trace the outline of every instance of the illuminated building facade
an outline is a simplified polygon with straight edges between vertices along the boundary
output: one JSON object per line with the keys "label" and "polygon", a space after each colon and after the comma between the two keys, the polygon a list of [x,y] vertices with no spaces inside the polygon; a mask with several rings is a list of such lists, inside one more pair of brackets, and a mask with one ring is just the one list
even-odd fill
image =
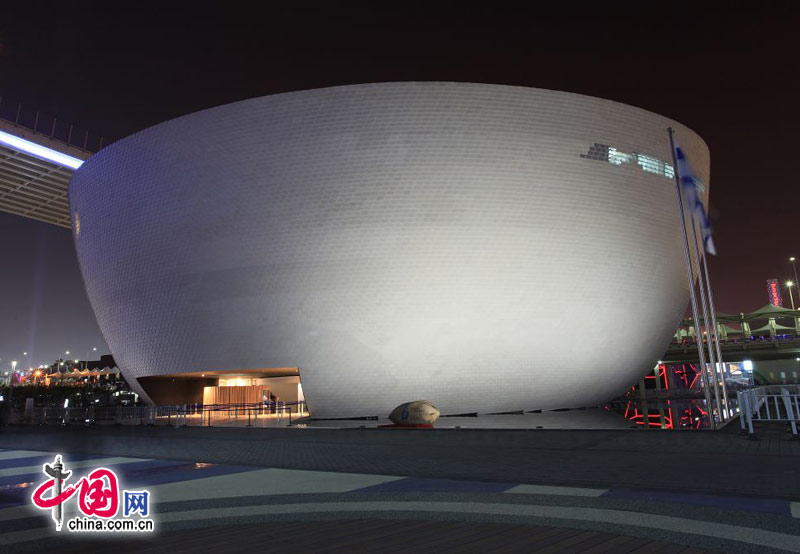
{"label": "illuminated building facade", "polygon": [[282,374],[280,368],[296,368],[313,417],[384,416],[402,401],[429,399],[446,415],[589,406],[618,395],[649,370],[665,350],[686,307],[688,291],[666,127],[672,126],[698,177],[708,186],[710,156],[703,140],[686,127],[656,114],[607,100],[548,90],[480,84],[411,82],[356,85],[280,94],[222,106],[161,123],[105,148],[77,170],[70,186],[70,207],[76,247],[88,294],[110,349],[128,381],[144,399],[162,376],[159,403],[168,399],[171,379],[252,372]]}

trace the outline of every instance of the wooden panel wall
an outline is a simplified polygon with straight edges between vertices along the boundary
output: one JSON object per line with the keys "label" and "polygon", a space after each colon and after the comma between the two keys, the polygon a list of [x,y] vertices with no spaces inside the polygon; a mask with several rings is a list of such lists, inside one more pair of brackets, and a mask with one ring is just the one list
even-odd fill
{"label": "wooden panel wall", "polygon": [[265,390],[269,391],[269,388],[262,385],[256,385],[252,386],[225,386],[205,387],[203,395],[203,404],[207,405],[212,404],[250,404],[262,402],[262,392]]}

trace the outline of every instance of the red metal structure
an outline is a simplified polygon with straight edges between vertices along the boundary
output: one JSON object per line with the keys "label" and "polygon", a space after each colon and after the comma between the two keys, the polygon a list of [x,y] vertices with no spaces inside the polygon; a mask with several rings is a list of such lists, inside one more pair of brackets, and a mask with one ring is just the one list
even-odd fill
{"label": "red metal structure", "polygon": [[[707,412],[702,405],[703,400],[691,398],[690,389],[699,390],[701,385],[700,374],[696,364],[685,363],[677,364],[662,364],[658,365],[652,374],[645,377],[640,385],[633,386],[627,396],[624,417],[639,425],[665,429],[688,428],[695,429],[706,428],[708,424]],[[643,406],[643,395],[640,388],[642,383],[647,391],[660,390],[662,398],[651,399],[651,404],[655,402],[659,407]],[[682,390],[687,391],[688,397],[681,395]]]}

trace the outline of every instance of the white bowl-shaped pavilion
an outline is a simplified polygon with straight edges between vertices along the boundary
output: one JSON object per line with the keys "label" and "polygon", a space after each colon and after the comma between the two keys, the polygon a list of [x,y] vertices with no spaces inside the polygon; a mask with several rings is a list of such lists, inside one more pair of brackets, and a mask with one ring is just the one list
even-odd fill
{"label": "white bowl-shaped pavilion", "polygon": [[86,287],[102,331],[120,369],[135,389],[147,399],[137,377],[297,366],[312,417],[384,416],[401,402],[430,399],[445,415],[591,406],[618,395],[650,369],[665,350],[687,305],[688,291],[666,128],[671,126],[701,180],[708,185],[710,157],[703,139],[680,124],[645,110],[597,98],[540,89],[468,83],[412,82],[346,86],[266,96],[202,111],[156,125],[103,149],[78,170],[69,186],[73,233]]}

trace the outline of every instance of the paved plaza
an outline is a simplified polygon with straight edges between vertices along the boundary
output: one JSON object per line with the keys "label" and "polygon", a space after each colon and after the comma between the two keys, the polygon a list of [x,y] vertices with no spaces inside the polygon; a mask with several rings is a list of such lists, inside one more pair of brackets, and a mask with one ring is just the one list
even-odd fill
{"label": "paved plaza", "polygon": [[[371,429],[290,429],[31,426],[3,428],[0,437],[0,541],[0,550],[29,551],[57,548],[62,552],[101,547],[121,552],[211,552],[232,544],[275,551],[417,551],[424,548],[456,552],[512,551],[571,552],[800,552],[800,488],[796,468],[800,458],[800,447],[779,428],[762,431],[762,441],[751,442],[737,435],[735,426],[721,432],[581,431],[501,431],[463,430],[406,431]],[[62,453],[66,465],[78,475],[100,466],[112,468],[126,487],[150,490],[157,535],[105,535],[100,538],[55,531],[50,516],[29,505],[33,485],[43,482],[42,463],[52,461],[54,453]]]}
{"label": "paved plaza", "polygon": [[238,428],[94,426],[12,426],[0,429],[0,448],[12,448],[202,462],[307,470],[575,486],[640,488],[800,499],[800,441],[789,440],[791,436],[780,428],[757,428],[761,441],[749,441],[740,436],[737,422],[718,432],[638,430],[501,430],[462,429],[408,430],[361,428],[334,429],[318,428]]}

